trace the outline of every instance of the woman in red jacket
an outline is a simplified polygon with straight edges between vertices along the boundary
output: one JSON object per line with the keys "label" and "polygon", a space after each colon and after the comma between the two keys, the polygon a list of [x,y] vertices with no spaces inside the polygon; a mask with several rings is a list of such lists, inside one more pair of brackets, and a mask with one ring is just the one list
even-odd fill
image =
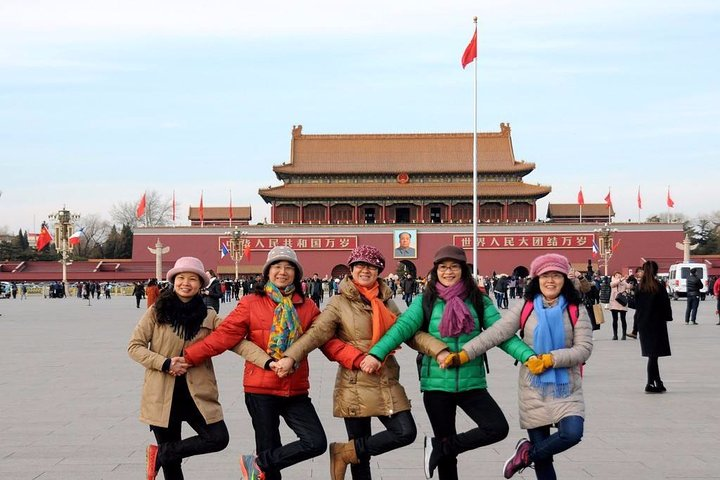
{"label": "woman in red jacket", "polygon": [[[184,360],[193,365],[197,365],[206,359],[224,352],[246,338],[268,353],[265,369],[246,360],[243,382],[246,402],[255,433],[257,455],[242,455],[241,468],[245,479],[280,480],[282,469],[325,453],[327,443],[322,425],[309,397],[309,369],[307,361],[299,362],[293,374],[279,378],[273,370],[274,362],[283,357],[286,349],[308,328],[319,312],[314,302],[305,300],[300,284],[303,271],[295,252],[288,247],[278,246],[269,251],[263,270],[263,281],[253,294],[244,296],[237,306],[210,336],[186,349],[184,353]],[[299,439],[286,445],[281,444],[279,425],[280,416]]]}

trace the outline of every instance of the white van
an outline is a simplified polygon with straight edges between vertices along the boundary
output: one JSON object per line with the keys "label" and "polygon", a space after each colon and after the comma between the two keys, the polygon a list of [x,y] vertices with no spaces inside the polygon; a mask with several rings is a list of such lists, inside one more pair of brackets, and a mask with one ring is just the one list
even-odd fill
{"label": "white van", "polygon": [[708,277],[707,268],[704,263],[679,263],[670,265],[667,283],[667,288],[668,294],[676,300],[680,297],[687,296],[686,281],[690,274],[690,270],[694,268],[698,269],[696,275],[702,280],[703,286],[700,292],[703,301],[708,291]]}
{"label": "white van", "polygon": [[11,296],[11,283],[9,282],[0,282],[0,298],[10,298]]}

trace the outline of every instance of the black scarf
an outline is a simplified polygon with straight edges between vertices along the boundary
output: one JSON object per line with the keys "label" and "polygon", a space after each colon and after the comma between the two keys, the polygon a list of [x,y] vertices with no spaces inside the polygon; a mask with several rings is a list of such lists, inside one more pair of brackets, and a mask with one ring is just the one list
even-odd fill
{"label": "black scarf", "polygon": [[172,290],[160,296],[155,305],[158,324],[169,324],[177,335],[187,341],[193,339],[199,331],[203,322],[207,315],[207,308],[203,301],[202,297],[198,295],[194,297],[188,302],[182,302]]}

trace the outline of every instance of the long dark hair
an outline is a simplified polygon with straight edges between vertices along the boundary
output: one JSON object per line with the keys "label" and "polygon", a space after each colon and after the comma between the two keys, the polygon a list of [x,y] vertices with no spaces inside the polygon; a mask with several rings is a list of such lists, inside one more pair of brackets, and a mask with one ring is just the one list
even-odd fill
{"label": "long dark hair", "polygon": [[[478,286],[472,278],[472,273],[469,266],[466,262],[458,262],[462,269],[461,280],[466,290],[468,297],[476,312],[480,328],[484,328],[484,295],[480,290]],[[424,321],[422,329],[427,331],[433,307],[439,296],[437,289],[438,276],[437,271],[438,264],[434,264],[427,277],[428,281],[423,293],[422,305]]]}
{"label": "long dark hair", "polygon": [[[560,293],[569,304],[579,305],[582,301],[580,293],[575,287],[573,283],[566,274],[562,273],[564,280]],[[541,294],[539,282],[539,276],[534,276],[524,291],[524,300],[533,302],[536,295]]]}
{"label": "long dark hair", "polygon": [[647,260],[642,266],[643,275],[639,284],[639,291],[654,294],[660,290],[660,284],[656,277],[659,269],[658,264],[652,260]]}
{"label": "long dark hair", "polygon": [[[263,296],[267,295],[264,288],[269,279],[269,275],[264,275],[261,281],[255,283],[254,288],[252,293],[256,295]],[[304,302],[305,298],[305,295],[302,288],[302,280],[298,274],[299,270],[295,265],[295,271],[296,275],[293,281],[293,284],[295,288],[295,294],[299,295]],[[270,264],[270,266],[278,262],[282,260]]]}

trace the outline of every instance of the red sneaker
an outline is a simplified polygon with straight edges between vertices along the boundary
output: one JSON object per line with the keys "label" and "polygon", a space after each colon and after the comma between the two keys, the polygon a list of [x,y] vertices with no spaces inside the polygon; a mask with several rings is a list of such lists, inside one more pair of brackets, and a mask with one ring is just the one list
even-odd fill
{"label": "red sneaker", "polygon": [[524,438],[518,441],[514,455],[505,462],[503,472],[504,478],[509,479],[516,473],[528,467],[531,463],[529,458],[529,454],[532,447],[531,442]]}
{"label": "red sneaker", "polygon": [[265,480],[265,475],[258,466],[256,462],[257,457],[254,455],[242,455],[240,458],[240,463],[241,471],[244,480]]}
{"label": "red sneaker", "polygon": [[146,466],[147,480],[155,480],[159,469],[157,465],[158,447],[157,445],[152,445],[152,444],[147,447],[146,452]]}

